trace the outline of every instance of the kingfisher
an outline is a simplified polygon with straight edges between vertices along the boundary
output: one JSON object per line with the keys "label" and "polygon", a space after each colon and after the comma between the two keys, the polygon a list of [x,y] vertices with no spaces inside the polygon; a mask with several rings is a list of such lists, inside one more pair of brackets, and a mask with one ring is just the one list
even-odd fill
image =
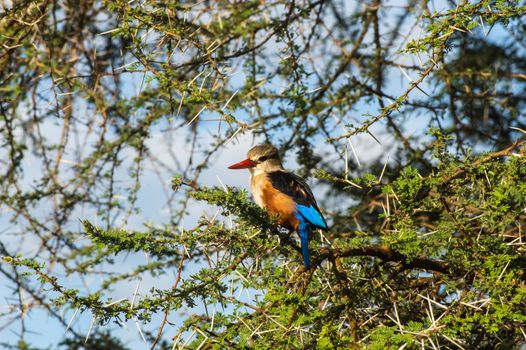
{"label": "kingfisher", "polygon": [[311,190],[304,179],[284,169],[277,148],[269,144],[261,144],[248,150],[247,159],[227,167],[231,169],[250,169],[250,189],[257,204],[261,207],[266,209],[269,213],[277,216],[280,225],[299,234],[304,265],[307,270],[311,268],[309,251],[308,247],[310,230],[316,228],[327,230],[328,226],[318,206]]}

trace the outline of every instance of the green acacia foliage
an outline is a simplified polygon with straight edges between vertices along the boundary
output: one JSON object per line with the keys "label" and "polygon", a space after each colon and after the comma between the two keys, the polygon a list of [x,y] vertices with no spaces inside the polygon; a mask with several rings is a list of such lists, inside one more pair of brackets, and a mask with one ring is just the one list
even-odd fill
{"label": "green acacia foliage", "polygon": [[[19,0],[0,5],[0,163],[1,257],[0,271],[7,308],[0,309],[0,344],[8,348],[127,349],[128,343],[120,330],[127,322],[152,349],[190,348],[201,349],[251,348],[258,349],[438,349],[511,349],[526,344],[526,261],[524,229],[526,215],[525,92],[526,54],[524,4],[513,1],[408,2],[327,0],[219,1],[103,1]],[[331,226],[329,232],[315,234],[311,243],[313,269],[304,271],[296,237],[280,227],[237,186],[209,187],[206,172],[239,135],[251,134],[275,144],[285,156],[298,164],[297,173],[317,177],[316,196]],[[167,197],[152,200],[167,212],[164,220],[154,221],[145,214],[153,204],[148,190],[159,182]],[[57,340],[35,338],[34,332],[42,332],[41,311],[55,323]],[[186,225],[198,207],[219,211]],[[156,281],[139,293],[140,279]],[[123,287],[131,290],[125,299],[114,297]],[[384,152],[366,154],[378,141]]]}

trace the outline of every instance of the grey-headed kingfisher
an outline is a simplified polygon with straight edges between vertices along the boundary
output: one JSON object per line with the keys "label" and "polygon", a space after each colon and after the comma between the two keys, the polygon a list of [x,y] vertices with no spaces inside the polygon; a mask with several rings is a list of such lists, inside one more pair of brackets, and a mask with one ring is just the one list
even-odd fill
{"label": "grey-headed kingfisher", "polygon": [[299,234],[304,265],[309,270],[311,266],[308,246],[309,242],[309,233],[312,228],[328,229],[327,223],[320,211],[310,188],[302,178],[284,169],[277,149],[269,144],[263,144],[254,147],[248,151],[247,159],[227,167],[231,169],[243,169],[248,168],[250,172],[250,188],[256,202],[259,206],[266,209],[270,214],[277,215],[279,224],[290,230],[295,230]]}

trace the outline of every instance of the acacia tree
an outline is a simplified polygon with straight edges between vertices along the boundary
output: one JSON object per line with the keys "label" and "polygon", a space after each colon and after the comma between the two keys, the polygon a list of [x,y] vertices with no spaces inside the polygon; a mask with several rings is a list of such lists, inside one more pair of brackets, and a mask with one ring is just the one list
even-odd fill
{"label": "acacia tree", "polygon": [[[100,1],[20,0],[4,4],[0,24],[1,153],[2,263],[0,267],[7,306],[1,310],[2,344],[13,348],[126,349],[119,327],[135,325],[149,348],[394,348],[514,348],[526,343],[526,259],[523,235],[526,206],[525,119],[525,5],[513,1],[409,2],[324,0],[224,1]],[[245,133],[276,144],[284,156],[295,159],[301,175],[318,177],[317,195],[331,228],[311,241],[313,269],[304,271],[296,237],[282,229],[239,188],[203,186],[203,175],[220,152]],[[137,225],[153,173],[166,192],[166,220],[152,223],[143,213],[144,223]],[[46,332],[38,318],[42,311],[65,333],[61,344],[47,345],[32,332]],[[204,215],[192,228],[182,222],[198,205],[219,208],[217,215]],[[380,144],[385,153],[369,154],[359,144]],[[150,290],[139,292],[138,279],[158,280]],[[129,297],[117,299],[115,293],[122,285],[133,286]]]}

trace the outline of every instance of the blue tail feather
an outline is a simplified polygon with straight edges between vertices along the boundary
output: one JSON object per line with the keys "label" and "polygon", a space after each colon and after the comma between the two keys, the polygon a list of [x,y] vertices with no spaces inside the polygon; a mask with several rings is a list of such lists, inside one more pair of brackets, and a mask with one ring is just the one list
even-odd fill
{"label": "blue tail feather", "polygon": [[299,233],[301,244],[301,249],[305,268],[309,270],[311,266],[310,262],[309,247],[308,249],[309,239],[309,226],[307,221],[302,217],[300,218],[299,219],[300,223],[299,228]]}

